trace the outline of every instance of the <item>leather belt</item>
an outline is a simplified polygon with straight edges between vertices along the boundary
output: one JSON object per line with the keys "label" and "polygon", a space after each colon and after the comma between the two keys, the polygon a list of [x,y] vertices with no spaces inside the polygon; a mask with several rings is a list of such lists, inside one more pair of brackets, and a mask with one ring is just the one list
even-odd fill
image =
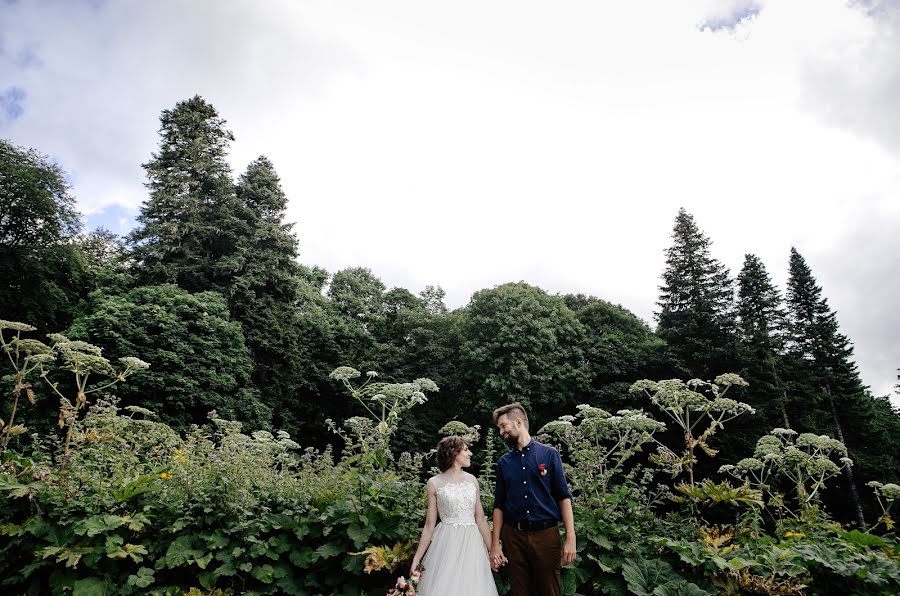
{"label": "leather belt", "polygon": [[534,521],[518,520],[520,521],[509,522],[512,526],[521,531],[528,532],[533,532],[542,531],[557,526],[559,522],[556,520],[548,520]]}

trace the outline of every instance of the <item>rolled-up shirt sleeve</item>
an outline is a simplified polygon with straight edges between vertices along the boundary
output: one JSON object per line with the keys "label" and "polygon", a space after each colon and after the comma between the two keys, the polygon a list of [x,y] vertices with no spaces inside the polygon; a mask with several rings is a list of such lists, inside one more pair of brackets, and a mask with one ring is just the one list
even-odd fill
{"label": "rolled-up shirt sleeve", "polygon": [[496,466],[495,475],[495,480],[494,501],[493,508],[496,509],[504,510],[506,503],[506,483],[503,476],[499,461]]}
{"label": "rolled-up shirt sleeve", "polygon": [[552,449],[552,473],[551,490],[554,498],[557,503],[565,499],[572,499],[572,495],[570,491],[566,480],[563,465],[559,453],[554,449]]}

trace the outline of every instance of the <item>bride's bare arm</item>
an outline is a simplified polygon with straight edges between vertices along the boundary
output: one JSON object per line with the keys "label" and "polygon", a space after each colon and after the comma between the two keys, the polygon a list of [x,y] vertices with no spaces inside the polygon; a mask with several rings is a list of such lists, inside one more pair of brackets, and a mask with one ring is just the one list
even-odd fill
{"label": "bride's bare arm", "polygon": [[418,547],[412,562],[410,576],[416,573],[420,563],[431,541],[437,520],[437,510],[435,482],[432,479],[427,482],[426,487],[428,499],[428,507],[424,525],[421,534]]}
{"label": "bride's bare arm", "polygon": [[475,516],[476,523],[481,534],[487,551],[489,552],[491,548],[491,535],[482,506],[480,495],[480,488],[476,482]]}

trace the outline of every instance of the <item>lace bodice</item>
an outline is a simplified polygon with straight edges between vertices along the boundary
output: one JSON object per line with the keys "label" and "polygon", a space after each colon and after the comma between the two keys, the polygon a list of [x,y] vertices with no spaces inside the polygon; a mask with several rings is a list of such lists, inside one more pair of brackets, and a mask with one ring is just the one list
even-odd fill
{"label": "lace bodice", "polygon": [[453,483],[446,483],[436,489],[437,507],[441,522],[445,524],[456,525],[475,525],[474,511],[476,495],[476,485],[472,482],[465,481]]}

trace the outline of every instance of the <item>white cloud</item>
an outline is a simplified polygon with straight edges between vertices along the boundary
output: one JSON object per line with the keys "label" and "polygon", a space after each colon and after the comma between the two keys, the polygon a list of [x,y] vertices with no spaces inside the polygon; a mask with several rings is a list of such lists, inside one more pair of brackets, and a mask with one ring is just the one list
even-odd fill
{"label": "white cloud", "polygon": [[[790,245],[807,255],[855,343],[865,381],[880,390],[893,384],[900,355],[871,330],[900,328],[890,297],[876,292],[877,310],[844,297],[888,272],[893,256],[866,249],[876,268],[851,282],[841,272],[836,254],[852,255],[862,241],[891,233],[858,223],[880,221],[900,189],[894,92],[895,20],[836,0],[725,3],[710,1],[685,3],[399,2],[298,3],[294,2],[119,2],[96,5],[25,2],[2,8],[0,68],[27,93],[23,115],[0,133],[51,154],[73,173],[74,190],[87,213],[116,203],[133,209],[144,197],[141,165],[156,147],[159,112],[198,92],[213,103],[238,137],[231,156],[237,172],[262,152],[273,158],[291,201],[288,215],[297,222],[303,260],[334,269],[351,265],[369,266],[391,286],[444,285],[450,305],[462,306],[477,289],[520,278],[552,291],[590,293],[624,305],[650,321],[674,215],[684,205],[714,241],[713,251],[736,273],[747,251],[760,255],[776,279],[783,283]],[[28,47],[33,54],[30,68],[14,67],[13,57]]]}

